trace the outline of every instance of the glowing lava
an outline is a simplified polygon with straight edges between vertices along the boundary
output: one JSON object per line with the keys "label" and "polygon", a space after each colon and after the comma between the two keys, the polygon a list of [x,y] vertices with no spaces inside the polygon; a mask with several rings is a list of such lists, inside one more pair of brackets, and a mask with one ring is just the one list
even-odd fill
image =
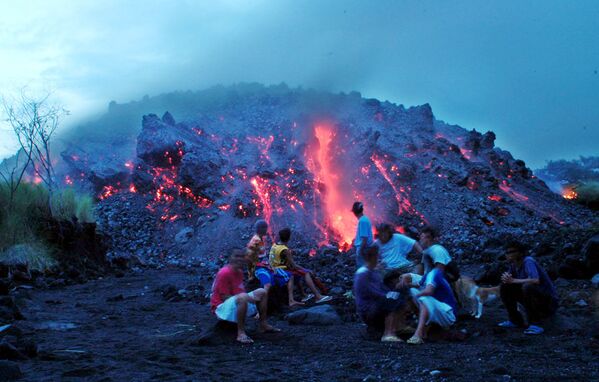
{"label": "glowing lava", "polygon": [[[317,184],[314,191],[320,196],[327,221],[324,226],[329,225],[334,233],[335,238],[339,240],[341,245],[346,247],[350,245],[354,237],[356,226],[356,217],[349,211],[353,200],[349,191],[346,195],[340,191],[343,190],[340,176],[343,172],[334,166],[333,159],[333,155],[335,131],[331,126],[325,125],[317,125],[314,129],[315,138],[318,140],[318,144],[306,151],[307,165],[308,169],[312,173]],[[326,228],[319,224],[315,221],[314,223],[327,237]],[[318,186],[318,183],[324,186],[322,192]]]}
{"label": "glowing lava", "polygon": [[572,188],[564,188],[562,191],[562,197],[566,199],[571,200],[577,199],[578,195],[576,191]]}
{"label": "glowing lava", "polygon": [[250,182],[259,198],[262,206],[262,211],[265,219],[268,224],[269,233],[272,235],[272,216],[273,212],[270,195],[268,188],[268,181],[257,176],[252,178]]}

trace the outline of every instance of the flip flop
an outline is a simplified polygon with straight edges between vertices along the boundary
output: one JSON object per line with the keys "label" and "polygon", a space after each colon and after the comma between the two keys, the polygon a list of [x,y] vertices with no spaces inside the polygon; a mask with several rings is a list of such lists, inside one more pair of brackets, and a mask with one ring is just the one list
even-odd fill
{"label": "flip flop", "polygon": [[404,342],[402,339],[394,335],[386,335],[381,338],[381,342],[391,342],[400,343]]}
{"label": "flip flop", "polygon": [[421,338],[417,336],[412,336],[411,338],[407,340],[407,343],[413,345],[419,345],[424,344],[424,340]]}
{"label": "flip flop", "polygon": [[308,294],[308,295],[304,297],[301,301],[301,302],[305,303],[309,301],[315,297],[314,294]]}
{"label": "flip flop", "polygon": [[506,321],[504,321],[497,324],[498,327],[507,328],[518,328],[518,325],[517,325],[512,322],[508,320]]}
{"label": "flip flop", "polygon": [[544,333],[544,329],[541,327],[534,325],[530,325],[525,331],[524,329],[524,334],[531,335],[538,335]]}
{"label": "flip flop", "polygon": [[327,302],[332,300],[332,297],[330,296],[322,296],[321,298],[314,302],[317,304]]}

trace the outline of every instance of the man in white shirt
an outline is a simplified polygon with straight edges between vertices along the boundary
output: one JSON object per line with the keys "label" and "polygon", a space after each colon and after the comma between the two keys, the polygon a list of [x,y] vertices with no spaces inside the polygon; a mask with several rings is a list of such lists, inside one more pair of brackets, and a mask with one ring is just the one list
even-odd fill
{"label": "man in white shirt", "polygon": [[380,259],[380,265],[386,274],[390,272],[397,273],[398,277],[402,273],[410,271],[414,264],[406,257],[413,252],[420,255],[422,249],[417,241],[399,233],[396,233],[391,225],[385,223],[377,226],[378,238],[374,243],[379,247]]}

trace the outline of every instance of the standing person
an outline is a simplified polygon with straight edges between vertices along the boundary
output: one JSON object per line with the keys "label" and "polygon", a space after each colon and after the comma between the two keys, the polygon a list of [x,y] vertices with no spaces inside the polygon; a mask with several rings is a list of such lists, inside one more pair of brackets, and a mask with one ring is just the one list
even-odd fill
{"label": "standing person", "polygon": [[265,290],[260,288],[246,294],[243,282],[243,269],[247,262],[245,255],[241,250],[234,250],[229,258],[229,263],[219,270],[212,285],[211,301],[211,310],[216,316],[220,320],[237,323],[237,341],[245,344],[254,342],[247,334],[245,330],[245,322],[247,317],[255,316],[259,311],[259,327],[262,332],[279,332],[280,330],[269,325],[267,321],[267,305],[268,301]]}
{"label": "standing person", "polygon": [[435,323],[442,327],[446,328],[454,324],[456,320],[457,304],[451,288],[444,274],[445,268],[448,263],[448,257],[444,256],[441,252],[435,251],[424,255],[424,262],[427,263],[426,268],[431,270],[421,279],[419,289],[413,288],[410,291],[419,310],[419,315],[418,326],[415,333],[407,342],[416,345],[424,343],[424,339],[431,323]]}
{"label": "standing person", "polygon": [[422,252],[422,248],[417,241],[399,233],[396,233],[390,224],[384,223],[377,226],[378,237],[374,244],[378,246],[380,255],[380,265],[386,273],[385,278],[395,275],[398,276],[410,270],[414,265],[412,261],[408,260],[407,255],[412,252],[419,254]]}
{"label": "standing person", "polygon": [[364,264],[362,252],[365,248],[369,247],[374,242],[372,224],[369,218],[364,213],[364,207],[362,202],[356,201],[353,205],[351,210],[358,220],[358,222],[354,244],[356,251],[356,258],[357,268],[361,268]]}
{"label": "standing person", "polygon": [[293,256],[293,252],[287,245],[291,237],[291,231],[288,227],[279,231],[279,241],[271,248],[269,256],[269,261],[272,268],[275,273],[285,273],[289,280],[287,284],[289,296],[289,306],[300,305],[304,303],[296,301],[294,297],[294,276],[303,277],[308,287],[312,291],[317,303],[322,303],[332,300],[331,296],[322,295],[312,279],[311,272],[297,265],[294,260]]}
{"label": "standing person", "polygon": [[379,272],[376,271],[379,251],[377,246],[372,246],[363,251],[364,257],[365,265],[358,269],[354,277],[354,293],[357,311],[362,320],[369,326],[377,328],[384,328],[383,336],[381,338],[381,342],[404,342],[396,335],[403,321],[406,303],[399,292],[393,291],[385,285]]}
{"label": "standing person", "polygon": [[[509,316],[509,320],[499,323],[498,326],[507,328],[526,327],[524,333],[533,335],[542,334],[545,330],[539,325],[542,319],[553,315],[557,309],[559,304],[556,290],[551,280],[544,269],[531,257],[526,255],[526,247],[518,241],[511,241],[506,246],[507,259],[511,263],[509,271],[504,273],[501,278],[500,295]],[[526,326],[523,318],[517,308],[518,303],[523,304],[528,320],[528,326]]]}

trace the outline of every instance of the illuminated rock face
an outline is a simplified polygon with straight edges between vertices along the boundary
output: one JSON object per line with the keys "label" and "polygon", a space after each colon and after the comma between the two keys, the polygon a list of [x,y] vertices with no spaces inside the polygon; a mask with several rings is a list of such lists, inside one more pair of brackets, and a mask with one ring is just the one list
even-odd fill
{"label": "illuminated rock face", "polygon": [[[141,130],[136,141],[136,154],[106,161],[119,164],[111,176],[83,178],[92,183],[100,198],[117,210],[124,198],[135,198],[154,217],[160,244],[174,251],[185,251],[200,256],[204,253],[221,253],[232,247],[243,245],[256,218],[265,218],[270,224],[272,237],[281,227],[290,226],[295,233],[293,240],[305,247],[327,244],[349,249],[357,221],[349,210],[355,200],[363,201],[367,215],[376,223],[389,222],[401,230],[413,231],[425,224],[438,225],[445,234],[471,241],[473,237],[499,232],[516,234],[533,230],[541,231],[565,224],[581,224],[591,220],[588,213],[551,192],[520,160],[516,160],[507,152],[494,147],[495,134],[482,134],[436,120],[429,105],[407,108],[386,102],[361,98],[359,94],[335,95],[288,89],[271,93],[264,90],[237,95],[208,110],[201,105],[190,105],[204,112],[189,112],[185,118],[167,112],[162,118],[152,114],[143,116]],[[82,153],[66,152],[62,156],[69,165],[69,181],[80,179],[82,173],[97,173],[103,162],[95,160],[93,169],[85,168],[92,154],[82,160]],[[169,246],[175,233],[184,226],[196,227],[194,236],[183,249]]]}

